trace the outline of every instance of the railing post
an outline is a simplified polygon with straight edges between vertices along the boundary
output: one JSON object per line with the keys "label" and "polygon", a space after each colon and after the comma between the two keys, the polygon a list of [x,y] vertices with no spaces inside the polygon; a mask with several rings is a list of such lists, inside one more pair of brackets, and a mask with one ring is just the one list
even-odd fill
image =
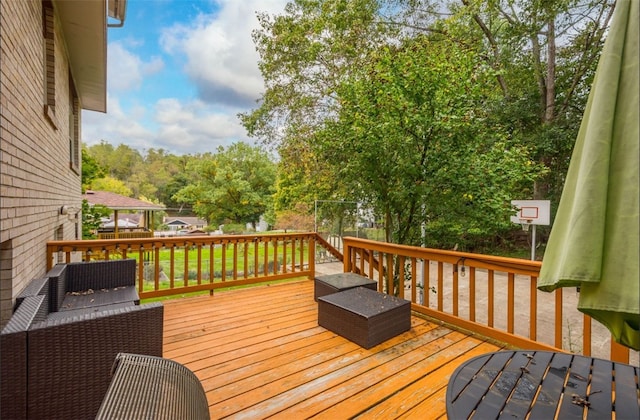
{"label": "railing post", "polygon": [[46,270],[47,272],[52,269],[53,265],[53,248],[51,245],[47,245],[46,258],[47,256]]}
{"label": "railing post", "polygon": [[[314,235],[310,235],[308,238],[309,243],[308,246],[309,251],[308,252],[308,261],[310,273],[310,280],[313,280],[315,277],[315,262],[316,244],[315,237],[317,234],[316,232]],[[303,265],[301,260],[301,270]],[[292,252],[294,252],[293,249],[292,247]],[[302,242],[301,245],[302,247]]]}
{"label": "railing post", "polygon": [[343,272],[347,273],[352,271],[351,270],[351,264],[352,266],[351,257],[352,253],[351,246],[348,239],[343,238]]}

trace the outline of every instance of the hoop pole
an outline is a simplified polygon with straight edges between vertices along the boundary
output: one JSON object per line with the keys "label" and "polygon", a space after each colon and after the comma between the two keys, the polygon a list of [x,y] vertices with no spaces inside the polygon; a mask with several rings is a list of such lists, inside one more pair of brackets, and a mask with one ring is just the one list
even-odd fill
{"label": "hoop pole", "polygon": [[534,223],[532,226],[532,241],[531,256],[531,260],[534,261],[535,261],[535,257],[536,241],[536,226]]}

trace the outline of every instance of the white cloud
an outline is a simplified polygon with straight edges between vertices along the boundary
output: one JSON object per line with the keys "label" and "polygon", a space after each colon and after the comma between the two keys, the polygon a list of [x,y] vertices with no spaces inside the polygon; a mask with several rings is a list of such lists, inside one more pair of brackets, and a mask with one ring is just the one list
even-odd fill
{"label": "white cloud", "polygon": [[186,56],[185,70],[197,86],[200,98],[208,102],[217,102],[236,107],[244,107],[253,106],[263,90],[263,82],[257,64],[259,58],[252,40],[251,31],[259,27],[255,11],[266,12],[282,11],[287,1],[236,1],[226,0],[219,2],[220,8],[216,14],[200,14],[196,20],[189,25],[176,25],[163,32],[161,43],[168,53],[175,54],[182,54]]}
{"label": "white cloud", "polygon": [[140,57],[129,51],[123,43],[117,42],[109,43],[108,52],[108,86],[111,92],[121,92],[138,89],[141,85],[145,77],[161,71],[164,67],[164,63],[160,57],[152,57],[149,62],[144,62]]}
{"label": "white cloud", "polygon": [[[161,148],[175,154],[185,154],[215,152],[218,146],[227,146],[238,141],[250,142],[244,129],[234,114],[227,114],[216,111],[209,105],[199,100],[184,102],[172,98],[159,100],[150,111],[142,106],[137,106],[125,113],[116,98],[108,97],[108,114],[87,111],[83,112],[83,142],[89,145],[98,144],[102,139],[115,146],[122,143],[139,150],[157,149]],[[153,128],[145,127],[140,121],[153,120]]]}
{"label": "white cloud", "polygon": [[156,104],[155,119],[159,126],[157,142],[166,149],[173,150],[183,153],[190,150],[198,152],[215,151],[218,146],[226,146],[236,141],[248,141],[245,131],[235,116],[214,111],[210,105],[198,100],[183,103],[175,99],[163,99]]}
{"label": "white cloud", "polygon": [[142,125],[139,121],[143,121],[146,115],[146,111],[143,107],[137,106],[126,112],[122,108],[117,98],[109,96],[107,100],[108,104],[108,113],[103,113],[88,111],[82,112],[82,141],[89,145],[99,143],[102,139],[115,146],[121,143],[126,144],[133,148],[142,149],[153,147],[154,135],[152,131]]}
{"label": "white cloud", "polygon": [[[115,146],[122,143],[141,151],[162,148],[171,153],[184,154],[215,152],[218,146],[227,146],[237,141],[251,142],[236,115],[254,107],[264,87],[258,68],[258,58],[250,32],[258,27],[256,12],[281,13],[287,0],[248,1],[224,0],[216,3],[219,7],[214,14],[200,14],[192,21],[172,25],[164,29],[156,27],[162,34],[160,42],[164,51],[154,50],[155,41],[128,38],[110,43],[108,49],[108,85],[107,114],[83,111],[82,141],[90,145],[104,140]],[[175,62],[184,64],[180,70],[188,76],[186,81],[167,67]],[[198,94],[198,98],[188,96],[194,89]]]}

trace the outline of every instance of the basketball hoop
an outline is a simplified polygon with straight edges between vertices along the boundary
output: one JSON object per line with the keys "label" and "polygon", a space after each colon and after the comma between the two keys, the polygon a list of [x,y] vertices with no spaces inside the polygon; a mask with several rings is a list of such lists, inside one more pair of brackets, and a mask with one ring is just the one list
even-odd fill
{"label": "basketball hoop", "polygon": [[523,231],[528,232],[529,230],[529,228],[532,222],[532,219],[519,219],[519,221],[522,227]]}
{"label": "basketball hoop", "polygon": [[531,231],[531,260],[535,260],[536,225],[543,225],[548,226],[550,223],[550,200],[512,200],[511,204],[516,213],[510,217],[511,222],[515,224],[520,224],[524,232],[528,232]]}

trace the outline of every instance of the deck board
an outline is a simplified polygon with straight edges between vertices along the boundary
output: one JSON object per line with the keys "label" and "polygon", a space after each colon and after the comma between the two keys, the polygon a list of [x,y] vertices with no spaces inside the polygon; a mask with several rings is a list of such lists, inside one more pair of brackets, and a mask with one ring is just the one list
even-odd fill
{"label": "deck board", "polygon": [[212,418],[256,419],[261,418],[324,418],[329,419],[352,418],[445,418],[445,394],[448,378],[459,364],[476,355],[498,350],[498,346],[413,316],[411,330],[367,350],[317,325],[317,303],[313,298],[313,281],[300,281],[284,284],[218,292],[213,296],[192,297],[165,301],[164,356],[184,364],[199,377],[207,394]]}

